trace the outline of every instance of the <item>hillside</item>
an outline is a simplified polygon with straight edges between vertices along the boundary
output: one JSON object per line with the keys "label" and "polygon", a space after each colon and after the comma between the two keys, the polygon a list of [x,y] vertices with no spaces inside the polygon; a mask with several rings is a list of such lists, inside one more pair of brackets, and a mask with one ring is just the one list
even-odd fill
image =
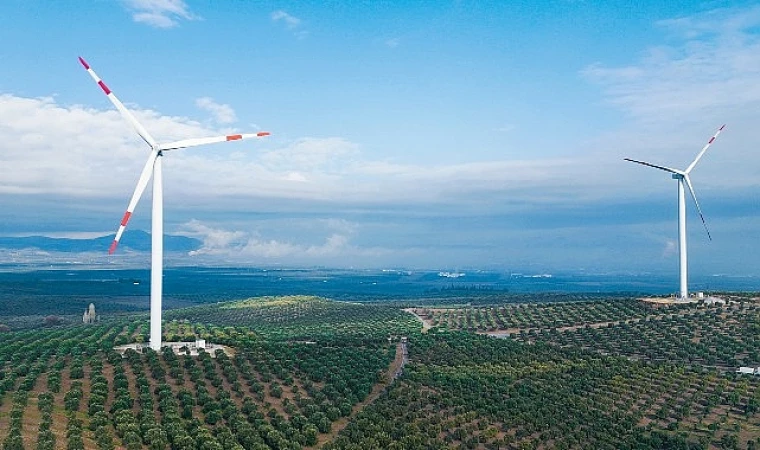
{"label": "hillside", "polygon": [[[258,298],[166,311],[164,339],[190,341],[198,337],[230,347],[231,351],[193,357],[168,351],[127,352],[123,359],[112,346],[146,339],[148,325],[146,316],[105,320],[98,324],[3,333],[0,351],[0,440],[4,449],[245,449],[616,448],[754,448],[760,435],[760,383],[753,377],[740,377],[720,367],[722,363],[756,362],[758,305],[748,299],[722,308],[650,308],[630,300],[473,308],[417,309],[418,314],[436,325],[424,334],[419,320],[407,312],[380,304],[365,305],[304,296]],[[445,330],[464,324],[476,332],[493,321],[493,331],[513,330],[511,339],[498,339],[469,331]],[[647,353],[634,345],[647,335],[646,344],[660,350]],[[755,333],[729,343],[729,331]],[[703,347],[693,340],[695,335],[704,336]]]}
{"label": "hillside", "polygon": [[[96,252],[105,253],[114,239],[114,234],[93,238],[57,238],[42,236],[26,236],[20,237],[0,236],[0,249],[16,250],[29,249],[34,249],[46,252],[63,252],[69,254],[87,252]],[[151,245],[151,235],[143,230],[127,230],[122,237],[119,251],[150,251]],[[203,244],[199,240],[189,237],[166,234],[164,238],[164,247],[167,252],[186,252],[198,249]]]}

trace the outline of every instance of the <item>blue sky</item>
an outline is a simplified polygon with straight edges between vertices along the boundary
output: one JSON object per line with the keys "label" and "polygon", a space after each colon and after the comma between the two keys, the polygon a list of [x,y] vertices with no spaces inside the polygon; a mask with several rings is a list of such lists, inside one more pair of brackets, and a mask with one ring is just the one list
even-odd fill
{"label": "blue sky", "polygon": [[[688,204],[690,265],[694,273],[760,275],[755,255],[760,253],[758,189],[760,90],[760,6],[749,1],[601,2],[574,0],[539,2],[278,2],[149,0],[39,1],[6,0],[0,4],[0,202],[0,235],[92,236],[114,233],[149,151],[76,61],[81,55],[160,142],[232,132],[271,131],[266,139],[169,152],[164,159],[166,232],[203,239],[204,247],[186,261],[265,265],[317,265],[337,267],[494,268],[509,270],[677,273],[676,183],[663,173],[622,161],[625,156],[684,169],[721,123],[728,127],[691,175],[714,239],[708,242],[692,204]],[[137,209],[130,227],[149,230],[149,190]]]}

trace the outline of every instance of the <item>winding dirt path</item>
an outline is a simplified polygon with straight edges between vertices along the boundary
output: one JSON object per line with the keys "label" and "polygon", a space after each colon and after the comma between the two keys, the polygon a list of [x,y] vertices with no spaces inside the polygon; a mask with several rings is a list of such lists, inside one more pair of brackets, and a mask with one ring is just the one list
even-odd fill
{"label": "winding dirt path", "polygon": [[368,405],[374,402],[381,394],[385,390],[389,387],[402,372],[405,365],[408,360],[407,355],[406,342],[399,342],[396,347],[395,359],[386,370],[382,382],[375,384],[371,392],[363,401],[355,404],[349,416],[340,418],[333,423],[329,433],[319,435],[317,443],[312,447],[304,447],[313,449],[318,448],[337,437],[337,436],[348,424],[351,419],[352,419]]}
{"label": "winding dirt path", "polygon": [[404,311],[411,314],[419,320],[422,324],[422,333],[427,333],[427,332],[432,326],[431,322],[426,320],[416,313],[416,312],[415,308],[406,308],[402,310]]}

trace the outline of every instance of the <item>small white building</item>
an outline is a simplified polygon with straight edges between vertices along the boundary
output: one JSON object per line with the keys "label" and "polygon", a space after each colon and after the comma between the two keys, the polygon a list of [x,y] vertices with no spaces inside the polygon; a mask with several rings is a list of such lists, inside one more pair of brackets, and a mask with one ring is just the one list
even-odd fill
{"label": "small white building", "polygon": [[98,318],[95,311],[95,307],[93,303],[90,303],[89,307],[88,309],[84,311],[83,318],[83,323],[88,324],[96,323],[95,322]]}
{"label": "small white building", "polygon": [[760,374],[760,368],[748,367],[739,367],[736,371],[736,373],[745,374],[756,375]]}
{"label": "small white building", "polygon": [[705,298],[703,296],[703,303],[706,305],[725,305],[727,302],[723,299],[718,297],[711,296],[709,296]]}

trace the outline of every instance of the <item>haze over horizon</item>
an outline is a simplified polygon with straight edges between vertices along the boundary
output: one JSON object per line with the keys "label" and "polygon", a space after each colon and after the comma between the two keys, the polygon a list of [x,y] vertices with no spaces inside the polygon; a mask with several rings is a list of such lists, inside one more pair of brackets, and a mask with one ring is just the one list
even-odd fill
{"label": "haze over horizon", "polygon": [[[198,238],[203,247],[186,258],[245,263],[346,267],[541,267],[568,270],[677,272],[676,183],[667,174],[622,161],[626,157],[684,169],[722,123],[727,127],[691,174],[713,240],[709,242],[692,203],[687,204],[690,272],[696,274],[760,275],[755,255],[760,253],[760,209],[755,167],[760,163],[760,136],[754,124],[760,112],[760,4],[731,1],[593,5],[577,1],[559,0],[538,6],[531,2],[333,4],[327,7],[318,2],[211,3],[176,0],[133,0],[75,3],[10,0],[0,5],[0,58],[5,62],[0,82],[0,236],[30,235],[88,237],[114,234],[149,151],[80,66],[77,57],[82,56],[159,141],[238,132],[270,131],[266,139],[167,152],[164,164],[166,233]],[[150,195],[144,195],[129,226],[134,230],[150,229]]]}

